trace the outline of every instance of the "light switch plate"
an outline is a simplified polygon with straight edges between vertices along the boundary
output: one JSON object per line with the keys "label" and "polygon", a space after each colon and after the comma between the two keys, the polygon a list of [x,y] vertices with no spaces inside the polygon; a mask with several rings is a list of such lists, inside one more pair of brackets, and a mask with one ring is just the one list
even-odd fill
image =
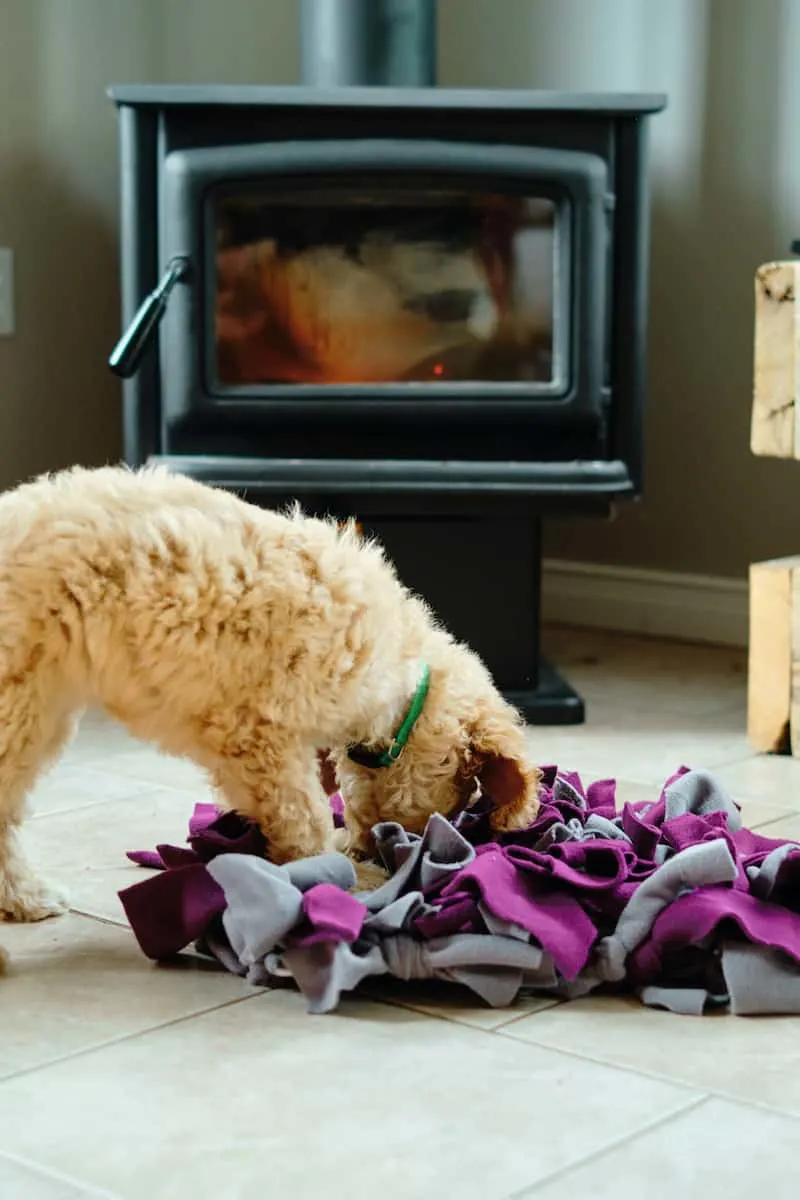
{"label": "light switch plate", "polygon": [[0,247],[0,336],[12,336],[15,331],[14,277],[14,267],[13,250],[8,247]]}

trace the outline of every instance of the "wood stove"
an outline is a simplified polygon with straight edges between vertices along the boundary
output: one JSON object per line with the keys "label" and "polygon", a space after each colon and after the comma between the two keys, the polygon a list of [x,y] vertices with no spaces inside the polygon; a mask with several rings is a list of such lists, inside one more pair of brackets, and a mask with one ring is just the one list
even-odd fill
{"label": "wood stove", "polygon": [[120,113],[123,321],[130,327],[112,362],[124,376],[125,456],[132,465],[151,461],[271,503],[297,496],[308,508],[357,517],[383,540],[407,583],[427,596],[447,625],[481,652],[503,688],[533,722],[581,721],[582,701],[539,657],[540,523],[548,513],[606,514],[612,502],[640,491],[648,220],[645,157],[646,116],[664,107],[661,96],[446,90],[432,87],[221,87],[124,85],[110,89]]}

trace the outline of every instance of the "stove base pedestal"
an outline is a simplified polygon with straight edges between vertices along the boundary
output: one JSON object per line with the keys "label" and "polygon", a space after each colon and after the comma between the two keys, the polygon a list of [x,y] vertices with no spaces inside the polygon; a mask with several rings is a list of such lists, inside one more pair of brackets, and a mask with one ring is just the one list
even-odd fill
{"label": "stove base pedestal", "polygon": [[539,659],[538,682],[536,688],[519,691],[504,690],[504,697],[521,712],[529,725],[537,726],[552,725],[581,725],[585,719],[585,706],[582,698],[575,690],[547,660]]}
{"label": "stove base pedestal", "polygon": [[364,528],[378,537],[392,558],[404,583],[426,599],[451,633],[468,644],[484,659],[501,691],[532,725],[573,725],[582,723],[586,717],[581,697],[540,654],[541,584],[541,520],[533,516],[519,517],[438,518],[425,515],[416,518],[398,517],[363,518]]}

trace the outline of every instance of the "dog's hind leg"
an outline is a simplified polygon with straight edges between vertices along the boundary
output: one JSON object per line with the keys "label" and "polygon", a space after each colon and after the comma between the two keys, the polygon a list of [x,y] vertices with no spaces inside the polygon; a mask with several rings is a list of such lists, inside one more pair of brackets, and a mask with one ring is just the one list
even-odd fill
{"label": "dog's hind leg", "polygon": [[36,921],[65,912],[68,906],[66,894],[37,877],[29,863],[22,847],[19,827],[23,817],[26,797],[43,768],[53,761],[71,733],[73,722],[71,714],[58,707],[58,689],[48,687],[41,671],[34,668],[29,675],[17,675],[0,681],[0,920]]}
{"label": "dog's hind leg", "polygon": [[224,756],[214,772],[216,782],[229,806],[258,824],[268,843],[267,855],[271,861],[281,864],[334,849],[334,826],[329,802],[320,781],[319,765],[315,749],[289,735],[284,738],[273,734],[268,743],[258,742],[256,752]]}

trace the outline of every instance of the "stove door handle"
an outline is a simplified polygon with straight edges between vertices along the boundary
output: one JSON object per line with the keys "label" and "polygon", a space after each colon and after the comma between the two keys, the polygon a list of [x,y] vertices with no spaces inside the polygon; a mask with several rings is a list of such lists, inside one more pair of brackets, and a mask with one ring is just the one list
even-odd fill
{"label": "stove door handle", "polygon": [[117,376],[126,379],[134,375],[149,344],[163,316],[173,289],[180,282],[186,282],[190,275],[191,266],[188,258],[179,256],[171,259],[163,276],[157,286],[143,301],[109,358],[108,365]]}

